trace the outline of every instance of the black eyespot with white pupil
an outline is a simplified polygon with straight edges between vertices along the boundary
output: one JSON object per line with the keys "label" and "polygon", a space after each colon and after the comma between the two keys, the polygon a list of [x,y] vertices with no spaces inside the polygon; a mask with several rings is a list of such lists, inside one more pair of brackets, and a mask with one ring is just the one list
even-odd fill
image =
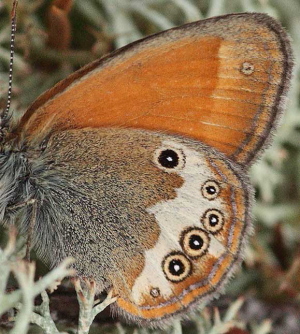
{"label": "black eyespot with white pupil", "polygon": [[213,186],[207,186],[206,189],[207,193],[211,195],[214,195],[217,191],[215,187]]}
{"label": "black eyespot with white pupil", "polygon": [[154,156],[154,162],[158,168],[163,170],[164,171],[169,173],[181,171],[185,165],[186,161],[186,157],[182,149],[176,148],[175,147],[166,145],[166,146],[161,147],[155,151]]}
{"label": "black eyespot with white pupil", "polygon": [[202,248],[203,247],[203,243],[204,243],[202,238],[198,235],[194,234],[195,235],[191,235],[189,242],[189,247],[194,250],[198,250]]}
{"label": "black eyespot with white pupil", "polygon": [[214,227],[218,224],[219,220],[219,217],[217,215],[213,214],[209,215],[209,222],[212,227]]}
{"label": "black eyespot with white pupil", "polygon": [[191,262],[189,260],[183,253],[179,252],[172,252],[165,257],[163,261],[162,266],[164,273],[167,279],[172,282],[178,282],[182,281],[188,277],[190,275],[192,268]]}
{"label": "black eyespot with white pupil", "polygon": [[208,209],[204,214],[202,218],[202,222],[205,228],[206,229],[210,232],[213,233],[219,232],[223,227],[225,220],[223,213],[219,210],[215,209]]}
{"label": "black eyespot with white pupil", "polygon": [[161,152],[158,158],[158,160],[159,164],[163,167],[172,169],[173,168],[177,167],[179,163],[179,158],[178,154],[174,150],[168,149],[166,149]]}
{"label": "black eyespot with white pupil", "polygon": [[219,193],[220,193],[220,189],[219,185],[216,181],[212,180],[209,180],[205,182],[202,187],[201,190],[203,197],[209,200],[213,200],[218,197]]}
{"label": "black eyespot with white pupil", "polygon": [[173,260],[169,262],[169,268],[168,266],[169,271],[172,275],[179,276],[184,272],[185,268],[183,262],[179,259],[173,259]]}
{"label": "black eyespot with white pupil", "polygon": [[180,239],[180,243],[183,250],[185,254],[191,258],[197,258],[203,255],[207,252],[209,246],[210,240],[208,233],[202,229],[197,227],[192,227],[182,232]]}

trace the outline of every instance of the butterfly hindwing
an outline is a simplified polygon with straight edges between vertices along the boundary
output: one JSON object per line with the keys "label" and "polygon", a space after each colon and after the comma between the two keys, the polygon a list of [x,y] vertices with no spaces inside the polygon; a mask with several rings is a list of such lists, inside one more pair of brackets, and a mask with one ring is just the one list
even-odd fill
{"label": "butterfly hindwing", "polygon": [[[175,313],[180,313],[198,303],[207,301],[214,297],[232,274],[241,260],[244,246],[251,229],[249,212],[252,200],[251,188],[243,171],[219,154],[206,146],[195,142],[176,137],[167,137],[156,135],[161,138],[161,144],[154,153],[154,164],[166,174],[178,174],[184,181],[181,187],[176,189],[177,196],[172,199],[160,201],[146,209],[148,213],[154,215],[160,229],[160,234],[155,246],[145,252],[145,261],[143,270],[136,279],[129,295],[121,296],[116,303],[126,315],[142,322],[156,322],[168,318]],[[161,159],[164,155],[178,159],[177,164],[173,169],[168,165],[168,160]],[[165,162],[165,166],[160,165]]]}
{"label": "butterfly hindwing", "polygon": [[[185,310],[202,301],[207,301],[216,295],[241,261],[244,245],[251,230],[249,212],[252,198],[251,190],[243,170],[214,149],[190,139],[141,130],[125,129],[78,129],[59,132],[53,135],[46,144],[42,155],[33,162],[33,174],[39,173],[36,183],[40,185],[40,193],[46,193],[39,210],[43,213],[43,222],[38,218],[37,225],[47,222],[56,228],[52,235],[41,235],[35,231],[34,235],[37,248],[42,244],[45,249],[49,238],[62,241],[57,247],[59,255],[52,251],[53,242],[47,251],[52,265],[58,264],[62,256],[72,256],[76,259],[75,268],[79,276],[94,277],[99,290],[112,288],[117,297],[116,307],[126,318],[143,323],[157,323]],[[59,198],[63,206],[54,205],[53,198]],[[59,230],[59,238],[54,237]],[[49,230],[43,225],[43,231]]]}

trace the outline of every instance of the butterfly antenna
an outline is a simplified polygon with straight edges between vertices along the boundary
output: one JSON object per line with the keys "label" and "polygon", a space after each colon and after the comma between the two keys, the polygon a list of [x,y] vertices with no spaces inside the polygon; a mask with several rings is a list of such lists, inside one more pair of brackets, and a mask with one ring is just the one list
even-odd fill
{"label": "butterfly antenna", "polygon": [[10,47],[10,51],[9,72],[9,77],[8,90],[6,106],[5,107],[0,115],[0,138],[3,138],[4,134],[3,131],[6,126],[6,124],[11,104],[12,86],[13,69],[14,55],[15,40],[16,26],[16,14],[18,2],[18,0],[14,0],[11,15],[11,32]]}

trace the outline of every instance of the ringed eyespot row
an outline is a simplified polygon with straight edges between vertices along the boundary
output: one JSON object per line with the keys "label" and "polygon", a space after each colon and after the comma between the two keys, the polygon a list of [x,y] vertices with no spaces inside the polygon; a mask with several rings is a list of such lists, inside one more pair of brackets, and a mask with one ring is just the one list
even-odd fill
{"label": "ringed eyespot row", "polygon": [[160,296],[160,289],[158,288],[151,288],[150,291],[150,295],[154,298],[156,298]]}
{"label": "ringed eyespot row", "polygon": [[[162,268],[166,278],[170,281],[175,283],[180,282],[184,280],[191,274],[192,270],[192,264],[189,258],[193,259],[198,258],[206,253],[208,249],[210,241],[209,234],[202,229],[196,227],[192,227],[183,231],[181,235],[180,242],[183,252],[175,251],[168,254],[163,260],[162,264]],[[152,289],[150,294],[154,297],[152,294]]]}
{"label": "ringed eyespot row", "polygon": [[216,209],[210,209],[206,211],[205,212],[201,219],[201,221],[203,225],[206,230],[212,233],[216,233],[220,231],[223,227],[225,220],[223,213],[220,210]]}
{"label": "ringed eyespot row", "polygon": [[164,271],[165,276],[169,281],[174,282],[180,282],[187,278],[191,273],[192,271],[192,265],[190,260],[181,252],[170,252],[164,259],[162,263],[163,273]]}
{"label": "ringed eyespot row", "polygon": [[203,255],[207,252],[209,245],[210,240],[209,235],[207,232],[199,228],[195,227],[193,227],[186,229],[182,234],[180,240],[180,244],[185,254],[186,254],[191,258],[197,258]]}
{"label": "ringed eyespot row", "polygon": [[203,197],[209,200],[213,200],[217,198],[220,192],[220,187],[218,183],[216,181],[212,180],[208,180],[203,184],[201,188],[201,192]]}
{"label": "ringed eyespot row", "polygon": [[184,167],[185,163],[185,156],[182,150],[177,149],[170,147],[162,147],[164,148],[160,148],[155,152],[154,157],[154,161],[157,166],[165,171],[170,172],[181,170]]}

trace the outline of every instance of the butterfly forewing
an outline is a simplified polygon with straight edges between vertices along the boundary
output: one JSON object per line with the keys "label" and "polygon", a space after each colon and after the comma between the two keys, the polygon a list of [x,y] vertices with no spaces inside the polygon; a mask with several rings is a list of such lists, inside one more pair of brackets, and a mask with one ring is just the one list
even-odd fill
{"label": "butterfly forewing", "polygon": [[54,131],[71,128],[98,127],[128,127],[164,131],[191,137],[218,149],[237,162],[244,164],[251,162],[264,145],[282,108],[283,99],[286,94],[291,73],[292,59],[290,47],[286,34],[277,22],[264,14],[238,14],[214,18],[193,23],[166,31],[134,43],[80,70],[41,96],[27,111],[17,131],[22,133],[29,141],[39,141],[44,136]]}

